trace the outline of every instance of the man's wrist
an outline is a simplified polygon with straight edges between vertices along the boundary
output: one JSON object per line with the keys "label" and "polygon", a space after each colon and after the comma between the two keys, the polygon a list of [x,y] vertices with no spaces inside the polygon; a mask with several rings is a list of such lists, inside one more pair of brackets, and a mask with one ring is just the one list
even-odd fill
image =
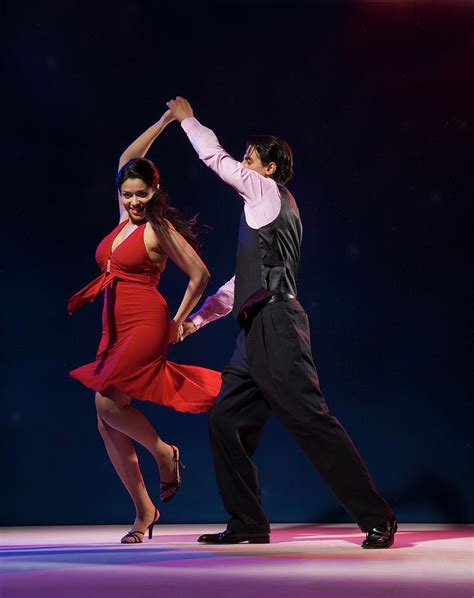
{"label": "man's wrist", "polygon": [[187,318],[188,321],[192,322],[196,329],[197,330],[206,323],[203,317],[198,314],[200,313],[195,313]]}
{"label": "man's wrist", "polygon": [[184,131],[187,133],[191,131],[198,126],[199,126],[199,124],[197,120],[194,116],[189,116],[182,120],[180,124]]}

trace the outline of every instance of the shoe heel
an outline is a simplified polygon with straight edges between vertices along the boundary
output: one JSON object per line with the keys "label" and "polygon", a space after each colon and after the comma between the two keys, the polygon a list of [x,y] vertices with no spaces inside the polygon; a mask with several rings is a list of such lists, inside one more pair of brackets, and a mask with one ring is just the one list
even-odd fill
{"label": "shoe heel", "polygon": [[182,481],[180,471],[181,469],[185,469],[185,465],[180,461],[179,456],[179,451],[176,446],[171,445],[173,452],[173,456],[172,460],[174,464],[175,479],[170,482],[160,482],[160,500],[165,503],[172,499],[182,485]]}
{"label": "shoe heel", "polygon": [[148,538],[151,540],[153,536],[153,530],[155,525],[158,520],[158,512],[156,508],[155,507],[154,521],[153,521],[148,528]]}
{"label": "shoe heel", "polygon": [[260,535],[262,536],[257,536],[249,538],[248,542],[250,543],[248,544],[265,544],[270,543],[270,540],[268,535]]}

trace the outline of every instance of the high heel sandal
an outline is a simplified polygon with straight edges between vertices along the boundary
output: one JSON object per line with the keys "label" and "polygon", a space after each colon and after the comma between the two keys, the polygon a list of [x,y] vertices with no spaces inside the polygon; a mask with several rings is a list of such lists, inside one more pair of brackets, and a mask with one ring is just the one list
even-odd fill
{"label": "high heel sandal", "polygon": [[180,462],[179,457],[179,451],[176,446],[171,445],[173,450],[173,455],[172,459],[174,466],[175,479],[170,482],[160,482],[160,500],[165,503],[172,499],[179,489],[181,487],[182,483],[180,472],[180,468],[185,468],[185,466]]}
{"label": "high heel sandal", "polygon": [[[152,523],[148,526],[144,532],[137,530],[131,530],[121,539],[121,543],[126,544],[143,543],[144,536],[146,531],[148,531],[148,538],[152,540],[153,534],[153,530],[155,525],[159,518],[158,510],[155,507],[155,512],[154,517]],[[129,542],[127,538],[132,538]]]}

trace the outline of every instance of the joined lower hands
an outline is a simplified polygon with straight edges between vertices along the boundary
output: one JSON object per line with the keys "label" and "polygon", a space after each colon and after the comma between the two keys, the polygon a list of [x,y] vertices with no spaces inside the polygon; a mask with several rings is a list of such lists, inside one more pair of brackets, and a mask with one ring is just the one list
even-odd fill
{"label": "joined lower hands", "polygon": [[175,344],[184,340],[188,336],[193,333],[197,331],[195,324],[191,320],[187,320],[179,324],[173,319],[170,324],[169,344]]}

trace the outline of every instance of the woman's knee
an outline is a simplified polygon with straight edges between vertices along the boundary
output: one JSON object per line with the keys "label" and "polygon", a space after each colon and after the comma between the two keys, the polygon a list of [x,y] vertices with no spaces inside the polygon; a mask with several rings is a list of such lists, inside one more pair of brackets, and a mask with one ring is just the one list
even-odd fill
{"label": "woman's knee", "polygon": [[102,416],[106,421],[108,416],[109,417],[116,415],[120,412],[122,408],[128,406],[131,401],[130,397],[112,387],[110,387],[101,393],[96,392],[95,398],[95,402],[97,413]]}
{"label": "woman's knee", "polygon": [[97,392],[95,396],[95,404],[98,417],[103,420],[107,421],[107,419],[116,414],[117,414],[120,408],[113,399],[98,392]]}

